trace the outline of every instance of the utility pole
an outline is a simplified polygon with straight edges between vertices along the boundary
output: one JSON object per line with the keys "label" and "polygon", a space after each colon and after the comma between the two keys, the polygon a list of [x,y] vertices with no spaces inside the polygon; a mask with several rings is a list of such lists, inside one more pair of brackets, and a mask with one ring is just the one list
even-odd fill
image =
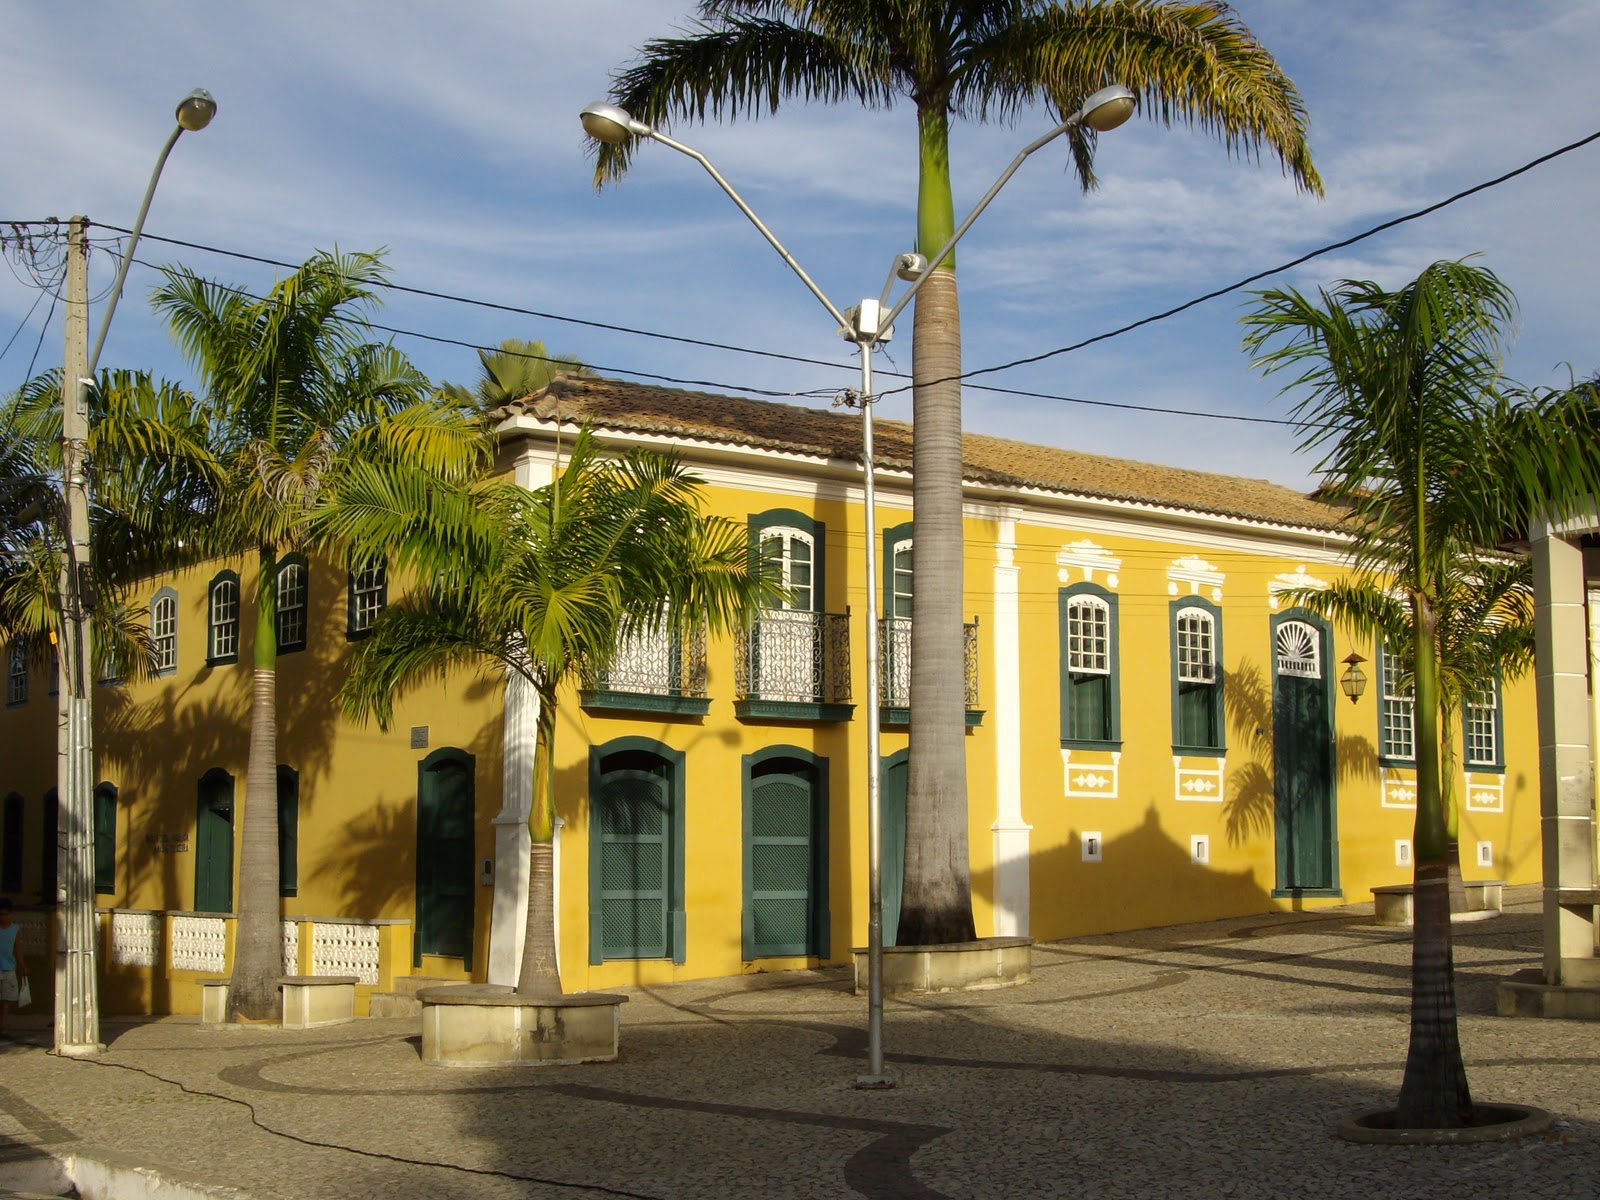
{"label": "utility pole", "polygon": [[61,555],[58,634],[58,885],[57,904],[55,1050],[63,1055],[88,1056],[101,1053],[96,965],[97,934],[94,885],[92,710],[90,691],[93,685],[90,609],[93,603],[87,482],[88,404],[88,336],[87,217],[77,216],[69,221],[67,257],[65,358],[62,382],[62,459],[64,540]]}

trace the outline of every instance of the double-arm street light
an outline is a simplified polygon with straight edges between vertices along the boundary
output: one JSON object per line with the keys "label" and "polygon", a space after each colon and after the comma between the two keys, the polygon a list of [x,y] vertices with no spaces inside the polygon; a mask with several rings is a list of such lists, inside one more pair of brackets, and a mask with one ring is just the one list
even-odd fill
{"label": "double-arm street light", "polygon": [[196,88],[177,105],[175,127],[159,154],[123,255],[92,350],[88,348],[87,217],[74,217],[69,224],[65,368],[62,381],[62,450],[64,539],[59,582],[60,617],[58,708],[58,875],[61,887],[56,954],[55,1050],[64,1055],[86,1056],[100,1053],[96,963],[96,926],[94,876],[91,609],[94,584],[90,576],[90,527],[85,466],[89,430],[88,399],[98,361],[156,186],[170,151],[183,132],[204,129],[217,110],[210,93]]}
{"label": "double-arm street light", "polygon": [[[869,872],[868,971],[868,1069],[855,1080],[858,1087],[877,1088],[894,1086],[883,1067],[882,1020],[883,1009],[880,742],[880,680],[878,631],[871,351],[891,338],[893,321],[917,294],[937,264],[945,258],[1024,161],[1037,150],[1078,125],[1101,133],[1118,127],[1132,115],[1136,99],[1128,88],[1116,84],[1093,93],[1073,114],[1021,150],[938,251],[928,258],[914,252],[897,255],[880,297],[863,299],[858,305],[842,312],[825,294],[704,154],[638,121],[618,105],[598,101],[581,110],[584,131],[602,143],[620,144],[633,136],[650,138],[695,160],[707,171],[835,320],[843,337],[859,346],[865,538],[868,846]],[[886,307],[897,276],[911,285],[891,307]]]}

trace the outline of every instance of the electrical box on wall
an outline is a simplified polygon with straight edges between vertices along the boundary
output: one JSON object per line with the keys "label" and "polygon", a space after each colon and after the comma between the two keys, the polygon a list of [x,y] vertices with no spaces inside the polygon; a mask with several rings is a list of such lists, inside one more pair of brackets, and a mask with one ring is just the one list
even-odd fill
{"label": "electrical box on wall", "polygon": [[493,858],[485,858],[481,859],[480,884],[483,886],[493,886],[494,866]]}

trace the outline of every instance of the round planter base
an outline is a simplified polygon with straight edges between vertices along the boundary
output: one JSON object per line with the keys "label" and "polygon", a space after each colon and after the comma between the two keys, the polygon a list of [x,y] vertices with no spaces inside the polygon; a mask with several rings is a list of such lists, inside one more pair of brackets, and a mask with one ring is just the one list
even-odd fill
{"label": "round planter base", "polygon": [[416,994],[422,1005],[422,1059],[429,1065],[475,1067],[511,1065],[548,1066],[615,1060],[619,1052],[620,1006],[628,997],[618,994],[584,993],[536,998],[517,994],[511,987],[503,985],[465,984],[422,989]]}
{"label": "round planter base", "polygon": [[[963,943],[917,946],[895,946],[883,948],[883,986],[885,995],[926,993],[1006,987],[1027,982],[1031,977],[1031,939],[1024,937],[991,937]],[[868,949],[854,948],[855,992],[862,996],[868,991]]]}
{"label": "round planter base", "polygon": [[1359,1143],[1393,1145],[1455,1145],[1506,1141],[1545,1133],[1553,1123],[1553,1115],[1541,1109],[1515,1104],[1475,1104],[1473,1108],[1473,1123],[1463,1127],[1435,1129],[1402,1129],[1394,1127],[1395,1109],[1374,1110],[1342,1120],[1338,1128],[1338,1136],[1344,1140]]}

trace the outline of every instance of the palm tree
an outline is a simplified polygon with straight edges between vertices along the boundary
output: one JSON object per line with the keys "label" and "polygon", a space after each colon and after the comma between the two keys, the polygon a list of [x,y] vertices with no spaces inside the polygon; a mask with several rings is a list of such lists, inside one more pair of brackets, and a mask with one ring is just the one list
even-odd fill
{"label": "palm tree", "polygon": [[[1291,81],[1222,0],[1170,3],[1153,0],[967,0],[704,0],[686,36],[649,41],[637,63],[613,76],[612,99],[644,122],[665,130],[672,120],[757,115],[787,100],[853,101],[873,110],[909,101],[917,113],[919,170],[916,247],[931,256],[955,229],[948,146],[950,118],[1011,122],[1026,105],[1041,102],[1064,116],[1103,85],[1120,82],[1137,92],[1147,113],[1167,123],[1177,120],[1215,133],[1228,151],[1253,158],[1266,146],[1301,187],[1320,191],[1305,139],[1305,111]],[[935,265],[914,306],[913,482],[918,582],[913,598],[910,741],[905,874],[898,940],[905,944],[956,942],[973,938],[967,841],[962,574],[961,339],[953,254]],[[599,146],[596,183],[618,179],[628,167],[631,146]],[[1093,133],[1072,132],[1073,165],[1084,188],[1093,186]]]}
{"label": "palm tree", "polygon": [[574,357],[549,353],[542,341],[511,338],[502,341],[496,351],[478,350],[481,374],[473,389],[447,382],[441,383],[440,391],[464,409],[485,415],[506,404],[542,390],[557,374],[591,375],[590,368]]}
{"label": "palm tree", "polygon": [[[209,452],[209,418],[184,388],[130,371],[105,371],[88,392],[90,419],[87,463],[92,537],[87,566],[97,672],[142,680],[154,670],[147,621],[126,599],[130,588],[152,574],[194,560],[200,526],[192,519],[207,506],[218,477]],[[0,641],[23,636],[41,664],[60,635],[59,558],[63,528],[59,486],[61,434],[60,370],[28,380],[0,409],[0,427],[8,431],[0,452]]]}
{"label": "palm tree", "polygon": [[1343,281],[1312,300],[1293,290],[1263,291],[1246,319],[1246,347],[1263,371],[1298,370],[1290,386],[1309,389],[1293,410],[1305,427],[1302,449],[1320,449],[1329,498],[1349,504],[1354,567],[1370,577],[1386,575],[1405,597],[1414,694],[1418,792],[1414,831],[1415,911],[1410,1044],[1394,1123],[1401,1128],[1451,1128],[1472,1121],[1472,1104],[1457,1033],[1448,891],[1448,825],[1441,797],[1441,712],[1449,685],[1451,589],[1461,582],[1460,556],[1472,548],[1493,546],[1536,514],[1565,512],[1600,489],[1600,456],[1593,439],[1578,436],[1588,415],[1574,393],[1506,393],[1498,373],[1501,330],[1514,316],[1514,296],[1491,271],[1463,262],[1440,261],[1395,292],[1371,282]]}
{"label": "palm tree", "polygon": [[305,522],[320,508],[335,502],[349,479],[378,472],[414,503],[426,507],[430,482],[452,483],[468,478],[486,461],[487,441],[477,424],[434,398],[429,382],[392,346],[373,343],[362,315],[386,273],[378,255],[320,252],[260,297],[201,278],[183,268],[169,268],[153,299],[179,345],[200,373],[213,414],[213,453],[223,477],[214,508],[207,513],[208,549],[220,553],[254,553],[257,567],[253,686],[237,909],[236,953],[229,995],[229,1019],[269,1020],[278,1009],[275,981],[281,973],[280,893],[276,793],[277,571],[282,555],[304,548],[338,549],[333,540],[313,537]]}
{"label": "palm tree", "polygon": [[381,491],[355,489],[316,522],[359,544],[404,546],[409,566],[433,586],[394,604],[376,620],[371,637],[357,647],[341,696],[346,713],[388,727],[397,691],[456,666],[492,663],[526,681],[538,696],[526,932],[516,991],[534,996],[562,994],[554,937],[552,855],[555,809],[553,750],[560,690],[581,668],[603,669],[622,641],[665,620],[724,630],[742,626],[777,594],[750,557],[744,528],[698,510],[698,480],[669,458],[638,451],[616,460],[601,461],[586,429],[556,481],[533,492],[499,481],[471,490],[471,502],[456,506],[451,528],[394,518]]}

